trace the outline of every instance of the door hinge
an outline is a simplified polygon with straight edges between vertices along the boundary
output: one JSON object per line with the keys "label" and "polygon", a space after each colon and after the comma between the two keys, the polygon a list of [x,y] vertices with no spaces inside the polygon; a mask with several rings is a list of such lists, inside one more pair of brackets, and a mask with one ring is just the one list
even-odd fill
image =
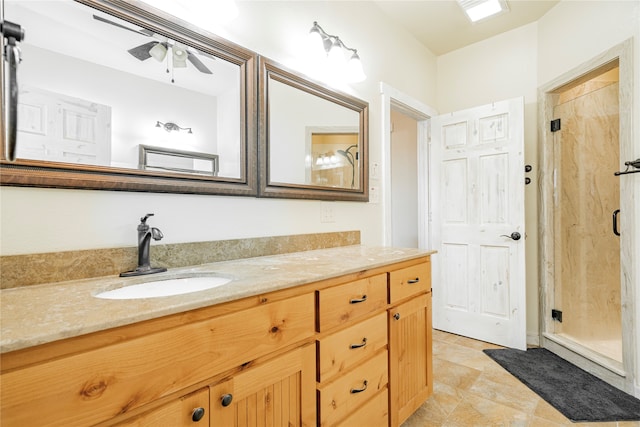
{"label": "door hinge", "polygon": [[552,319],[561,323],[562,323],[562,311],[560,310],[552,309],[551,315]]}
{"label": "door hinge", "polygon": [[561,128],[561,119],[555,119],[550,122],[550,131],[553,132],[559,131]]}

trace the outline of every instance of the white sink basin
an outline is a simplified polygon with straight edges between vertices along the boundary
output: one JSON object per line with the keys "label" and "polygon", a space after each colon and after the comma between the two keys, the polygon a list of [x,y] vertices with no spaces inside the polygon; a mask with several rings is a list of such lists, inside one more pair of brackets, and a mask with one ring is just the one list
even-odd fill
{"label": "white sink basin", "polygon": [[100,293],[96,295],[97,298],[106,299],[136,299],[161,297],[179,295],[201,291],[221,286],[231,281],[231,279],[222,277],[191,277],[184,278],[161,280],[147,282],[140,284],[128,286]]}

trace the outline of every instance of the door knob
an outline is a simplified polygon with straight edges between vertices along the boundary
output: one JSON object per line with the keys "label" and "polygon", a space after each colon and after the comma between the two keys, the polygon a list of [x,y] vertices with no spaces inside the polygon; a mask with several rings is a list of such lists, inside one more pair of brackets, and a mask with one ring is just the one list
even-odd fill
{"label": "door knob", "polygon": [[521,238],[521,234],[518,232],[514,232],[510,234],[512,235],[501,235],[501,237],[505,237],[510,238],[515,241],[520,240]]}

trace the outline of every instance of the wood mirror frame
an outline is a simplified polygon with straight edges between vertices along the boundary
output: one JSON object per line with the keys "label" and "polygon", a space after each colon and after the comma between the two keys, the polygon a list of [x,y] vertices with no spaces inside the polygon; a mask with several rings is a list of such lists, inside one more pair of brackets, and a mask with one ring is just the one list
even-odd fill
{"label": "wood mirror frame", "polygon": [[[305,77],[267,58],[260,56],[258,60],[259,78],[259,166],[260,175],[259,197],[309,199],[351,201],[368,201],[368,103],[346,94],[331,89],[319,83],[311,81]],[[358,145],[359,165],[357,173],[357,188],[337,187],[286,182],[277,182],[272,179],[270,154],[273,150],[273,142],[270,137],[270,118],[269,97],[271,81],[275,81],[335,104],[339,107],[355,112],[357,119],[356,127],[358,134]],[[305,161],[313,163],[313,159]],[[304,158],[298,161],[305,162]]]}
{"label": "wood mirror frame", "polygon": [[[207,194],[257,196],[257,151],[255,142],[257,138],[257,80],[256,71],[257,55],[253,52],[140,2],[117,0],[74,0],[77,2],[156,33],[238,66],[240,70],[240,101],[240,178],[230,178],[208,175],[197,175],[168,171],[158,171],[65,163],[49,161],[18,159],[14,162],[7,161],[7,147],[5,146],[7,91],[2,91],[2,129],[3,141],[0,162],[0,185],[9,186],[63,188]],[[1,61],[0,78],[4,89],[7,72],[5,61]]]}

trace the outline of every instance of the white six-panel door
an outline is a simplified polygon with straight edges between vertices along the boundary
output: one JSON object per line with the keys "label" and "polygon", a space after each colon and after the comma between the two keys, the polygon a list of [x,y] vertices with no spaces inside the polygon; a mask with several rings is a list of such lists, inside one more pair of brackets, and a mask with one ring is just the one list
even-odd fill
{"label": "white six-panel door", "polygon": [[432,118],[431,147],[431,216],[434,249],[439,253],[434,256],[433,289],[433,322],[434,328],[513,348],[526,349],[524,209],[524,166],[523,97]]}

